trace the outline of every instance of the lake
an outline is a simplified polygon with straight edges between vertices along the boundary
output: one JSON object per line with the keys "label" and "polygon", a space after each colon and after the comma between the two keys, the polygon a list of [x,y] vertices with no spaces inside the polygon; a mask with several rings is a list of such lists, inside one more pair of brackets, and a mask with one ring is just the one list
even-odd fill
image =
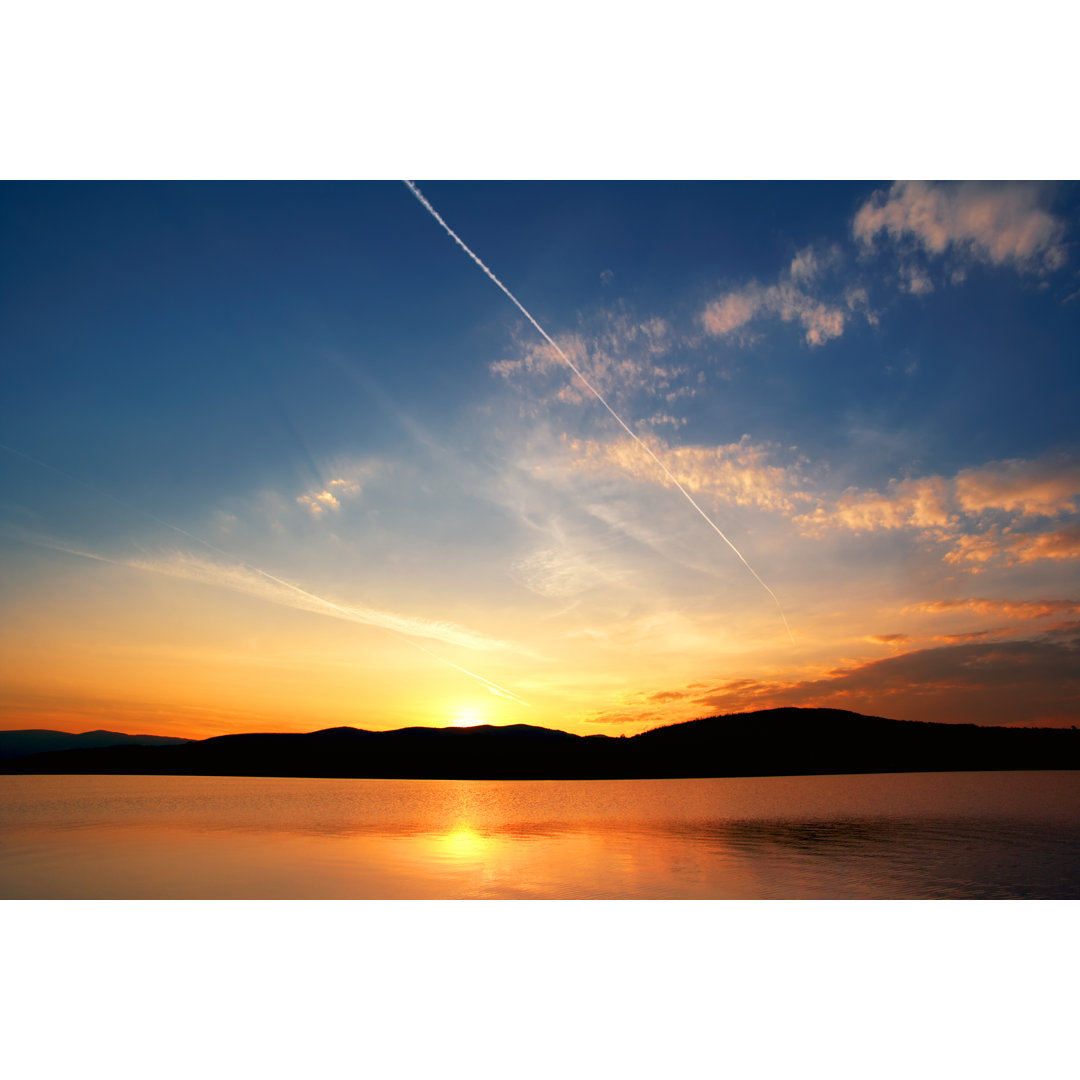
{"label": "lake", "polygon": [[560,781],[359,780],[158,776],[7,776],[0,778],[0,897],[7,899],[665,899],[1080,898],[1080,771],[892,774],[675,780]]}

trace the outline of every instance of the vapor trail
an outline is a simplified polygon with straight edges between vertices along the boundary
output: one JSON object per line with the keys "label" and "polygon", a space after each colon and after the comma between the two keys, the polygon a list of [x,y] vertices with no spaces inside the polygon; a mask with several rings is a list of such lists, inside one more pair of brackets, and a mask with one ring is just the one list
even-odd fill
{"label": "vapor trail", "polygon": [[705,512],[652,449],[634,432],[530,313],[499,279],[450,227],[412,181],[404,180],[405,185],[445,231],[480,268],[495,285],[502,291],[552,347],[563,361],[629,436],[655,463],[705,521],[733,551],[749,572],[774,601],[790,638],[794,644],[794,639],[783,609],[773,590],[765,583],[734,544]]}
{"label": "vapor trail", "polygon": [[[208,541],[67,472],[12,447],[0,443],[0,449],[57,474],[135,513],[143,516],[193,541],[302,598],[307,603],[287,605],[322,614],[333,614],[345,620],[370,625],[400,637],[410,645],[441,663],[481,683],[493,694],[507,698],[525,706],[530,704],[517,695],[486,678],[464,668],[414,641],[407,632],[384,623],[357,617],[358,611],[334,603],[307,591],[258,567],[239,559]],[[116,562],[92,553],[50,544],[46,545],[67,553],[104,562]],[[125,563],[116,565],[134,566],[140,569],[162,572],[160,568],[148,563]]]}

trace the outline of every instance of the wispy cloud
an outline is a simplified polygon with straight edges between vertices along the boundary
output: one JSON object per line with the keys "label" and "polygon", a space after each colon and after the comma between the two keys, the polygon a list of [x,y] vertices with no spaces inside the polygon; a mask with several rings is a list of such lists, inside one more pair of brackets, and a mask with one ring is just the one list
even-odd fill
{"label": "wispy cloud", "polygon": [[[721,503],[778,512],[790,512],[813,497],[798,488],[801,478],[796,467],[785,467],[772,463],[775,447],[754,443],[745,435],[736,443],[717,446],[672,446],[655,436],[647,436],[646,440],[652,452],[651,458],[642,453],[640,446],[628,439],[619,439],[606,442],[575,440],[570,442],[575,468],[593,471],[613,470],[644,482],[657,482],[671,487],[676,480],[688,490],[712,496]],[[664,473],[654,465],[655,458],[661,459],[668,470]]]}
{"label": "wispy cloud", "polygon": [[1080,720],[1080,624],[1074,623],[1028,640],[1006,641],[981,640],[982,634],[869,662],[854,663],[807,679],[740,678],[721,681],[706,687],[694,686],[657,692],[619,710],[606,711],[594,717],[593,722],[612,723],[656,722],[656,703],[669,707],[663,722],[671,722],[673,709],[683,718],[789,706],[840,708],[899,719],[953,721],[959,718],[984,723],[1071,724]]}
{"label": "wispy cloud", "polygon": [[314,516],[319,516],[327,510],[340,510],[340,500],[328,490],[316,491],[299,496],[296,501],[307,508]]}
{"label": "wispy cloud", "polygon": [[954,612],[966,612],[1025,620],[1039,619],[1057,615],[1070,614],[1080,615],[1080,601],[1068,600],[1054,600],[1020,601],[1004,599],[976,598],[959,598],[928,601],[909,606],[905,611],[939,614]]}
{"label": "wispy cloud", "polygon": [[450,623],[403,615],[371,608],[330,601],[249,566],[216,562],[188,554],[178,552],[165,556],[147,559],[127,560],[127,566],[235,591],[270,603],[356,623],[379,627],[405,636],[426,638],[465,648],[490,650],[506,648],[504,643]]}
{"label": "wispy cloud", "polygon": [[[883,233],[894,243],[909,242],[932,256],[955,255],[962,259],[997,265],[1009,265],[1021,271],[1043,273],[1055,270],[1065,265],[1064,224],[1045,209],[1046,191],[1042,185],[1027,183],[934,183],[906,181],[894,183],[888,192],[876,192],[857,212],[853,225],[854,237],[867,247],[873,247]],[[909,280],[908,291],[923,291],[922,287],[911,287],[911,280],[922,282],[922,276]]]}
{"label": "wispy cloud", "polygon": [[944,557],[946,562],[964,566],[975,573],[990,563],[1001,563],[1007,566],[1025,565],[1043,560],[1061,561],[1080,559],[1080,524],[1041,533],[1014,533],[994,525],[985,533],[959,537],[954,547]]}
{"label": "wispy cloud", "polygon": [[[664,472],[668,472],[667,467],[635,433],[598,388],[593,385],[583,372],[516,297],[450,227],[411,181],[404,181],[412,193],[450,237],[509,299],[528,320],[590,393],[603,407],[630,438],[638,442]],[[736,556],[750,574],[769,595],[775,603],[789,637],[793,637],[785,614],[777,596],[752,567],[743,554],[676,479],[668,473],[674,484],[691,506]]]}
{"label": "wispy cloud", "polygon": [[809,248],[798,253],[776,284],[766,285],[754,282],[722,294],[707,304],[700,317],[701,325],[713,337],[746,341],[745,329],[756,320],[775,318],[785,322],[797,322],[802,326],[806,342],[812,346],[819,346],[842,335],[849,316],[865,297],[865,291],[851,286],[843,303],[827,301],[811,290],[825,269],[837,260],[832,252],[823,257]]}
{"label": "wispy cloud", "polygon": [[1016,459],[991,463],[981,468],[962,471],[956,477],[956,500],[966,513],[976,514],[986,510],[1016,511],[1025,516],[1045,515],[1049,516],[1077,512],[1077,497],[1080,493],[1080,462],[1060,456],[1032,461]]}
{"label": "wispy cloud", "polygon": [[929,276],[920,268],[913,264],[903,264],[900,269],[900,286],[903,291],[917,296],[929,294],[934,291],[935,287]]}
{"label": "wispy cloud", "polygon": [[[581,321],[577,332],[557,335],[557,348],[546,342],[516,340],[515,357],[495,362],[489,367],[493,374],[519,385],[526,384],[545,409],[556,403],[580,404],[591,399],[590,385],[607,399],[625,407],[632,397],[656,402],[658,411],[643,421],[654,426],[667,423],[680,427],[682,420],[664,411],[680,400],[694,397],[699,391],[699,376],[669,357],[678,344],[670,323],[658,317],[637,317],[624,306],[617,310],[603,310]],[[569,357],[587,381],[567,379],[564,356]]]}
{"label": "wispy cloud", "polygon": [[627,587],[626,573],[608,564],[608,561],[588,554],[569,542],[540,549],[517,561],[512,568],[513,576],[533,592],[550,599],[570,599],[597,588],[614,584]]}
{"label": "wispy cloud", "polygon": [[820,538],[831,530],[844,529],[859,534],[885,530],[913,529],[925,539],[952,545],[943,560],[975,572],[990,564],[1021,565],[1046,560],[1080,559],[1080,525],[1060,523],[1061,517],[1076,514],[1080,482],[1080,463],[1071,457],[1056,455],[1029,461],[1014,459],[962,471],[952,478],[933,476],[890,481],[884,491],[848,490],[831,503],[825,502],[792,519],[803,536]]}
{"label": "wispy cloud", "polygon": [[954,523],[954,518],[947,508],[948,494],[946,481],[940,475],[916,479],[892,480],[884,492],[848,490],[831,507],[819,506],[812,511],[793,519],[804,536],[820,536],[825,530],[843,528],[858,533],[909,527],[941,529]]}
{"label": "wispy cloud", "polygon": [[325,488],[309,490],[296,498],[296,502],[307,509],[313,517],[318,517],[329,511],[340,511],[343,500],[354,498],[362,493],[364,482],[369,479],[374,469],[371,462],[353,466],[352,470],[346,475],[339,475],[327,482]]}

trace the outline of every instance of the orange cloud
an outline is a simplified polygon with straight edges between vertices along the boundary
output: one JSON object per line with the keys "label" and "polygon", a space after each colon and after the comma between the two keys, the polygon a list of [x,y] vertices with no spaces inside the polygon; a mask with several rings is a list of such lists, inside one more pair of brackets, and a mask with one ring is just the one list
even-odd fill
{"label": "orange cloud", "polygon": [[913,239],[928,253],[939,256],[953,250],[978,260],[997,265],[1010,264],[1021,270],[1040,272],[1056,270],[1065,264],[1064,224],[1040,206],[1044,189],[1029,183],[990,184],[986,183],[932,184],[921,182],[896,182],[887,193],[878,192],[859,209],[854,220],[854,236],[870,247],[882,232],[895,241]]}
{"label": "orange cloud", "polygon": [[1080,462],[1063,458],[1050,458],[1035,461],[1013,460],[992,463],[980,469],[965,470],[957,475],[955,484],[956,500],[965,512],[974,514],[987,510],[1019,511],[1023,515],[1053,515],[1077,512],[1076,496],[1080,493]]}
{"label": "orange cloud", "polygon": [[891,481],[885,493],[850,490],[840,497],[832,511],[821,507],[793,519],[804,535],[821,535],[825,529],[841,527],[857,532],[896,529],[906,527],[941,529],[952,525],[954,521],[947,508],[947,489],[945,480],[937,475],[925,478]]}
{"label": "orange cloud", "polygon": [[947,563],[965,565],[976,573],[982,565],[998,561],[1006,565],[1023,565],[1042,560],[1068,560],[1080,558],[1080,525],[1073,525],[1048,533],[1034,533],[1014,534],[993,527],[984,534],[959,537],[951,550],[943,557]]}
{"label": "orange cloud", "polygon": [[943,556],[945,562],[952,564],[963,564],[976,574],[984,565],[1001,558],[1007,549],[1001,541],[999,529],[995,526],[983,534],[961,536],[957,538],[952,549]]}
{"label": "orange cloud", "polygon": [[1068,560],[1080,558],[1080,525],[1074,525],[1050,533],[1014,537],[1009,547],[1010,561],[1014,563],[1023,564],[1043,559],[1060,560]]}
{"label": "orange cloud", "polygon": [[296,502],[307,509],[314,517],[319,517],[328,510],[337,511],[341,509],[342,500],[359,495],[363,489],[360,479],[365,478],[372,472],[371,463],[359,466],[354,466],[348,471],[327,482],[326,487],[322,490],[312,490],[296,498]]}
{"label": "orange cloud", "polygon": [[1015,601],[995,599],[965,598],[961,599],[928,601],[906,607],[904,612],[940,613],[954,611],[968,611],[982,615],[994,615],[1025,620],[1029,620],[1063,614],[1080,614],[1080,602],[1068,600]]}
{"label": "orange cloud", "polygon": [[[684,488],[695,493],[707,493],[729,504],[786,512],[811,497],[795,488],[796,474],[785,468],[768,463],[770,452],[768,447],[752,444],[746,435],[739,442],[715,447],[670,447],[655,436],[643,439]],[[672,486],[671,480],[663,474],[635,442],[627,437],[607,443],[576,440],[570,444],[577,456],[574,465],[579,468],[598,470],[615,468],[640,480]]]}
{"label": "orange cloud", "polygon": [[1017,636],[1020,632],[1019,628],[1006,626],[962,633],[935,635],[932,640],[944,644],[959,644],[971,642],[1001,639]]}
{"label": "orange cloud", "polygon": [[[900,719],[993,724],[1013,723],[1054,725],[1080,722],[1080,625],[1075,624],[1033,640],[997,642],[979,641],[946,644],[833,670],[818,678],[796,680],[744,678],[724,681],[706,689],[690,688],[653,694],[651,699],[676,707],[682,716],[703,716],[789,706],[842,708]],[[641,719],[627,709],[625,721]]]}
{"label": "orange cloud", "polygon": [[328,489],[320,492],[308,493],[297,498],[297,503],[304,506],[315,516],[319,516],[328,509],[335,510],[340,509],[340,502]]}
{"label": "orange cloud", "polygon": [[[993,462],[982,468],[965,470],[951,480],[938,476],[890,481],[884,492],[849,489],[831,506],[821,505],[792,519],[803,536],[822,537],[829,529],[846,529],[857,533],[908,528],[921,530],[927,540],[952,543],[943,560],[975,572],[989,564],[1019,565],[1044,560],[1066,560],[1080,557],[1079,527],[1071,525],[1050,532],[1016,531],[1025,517],[1047,517],[1075,513],[1080,485],[1080,461],[1063,456],[1042,459]],[[998,522],[976,533],[981,524],[976,518],[988,512],[1017,515],[1011,522]]]}

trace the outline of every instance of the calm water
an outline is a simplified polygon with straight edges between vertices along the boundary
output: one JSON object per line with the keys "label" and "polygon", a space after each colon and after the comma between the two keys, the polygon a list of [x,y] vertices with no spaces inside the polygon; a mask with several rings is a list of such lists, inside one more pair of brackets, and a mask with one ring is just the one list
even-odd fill
{"label": "calm water", "polygon": [[678,780],[578,781],[433,781],[104,776],[16,776],[0,778],[0,898],[148,899],[697,898],[1080,898],[1080,772],[1004,772]]}

